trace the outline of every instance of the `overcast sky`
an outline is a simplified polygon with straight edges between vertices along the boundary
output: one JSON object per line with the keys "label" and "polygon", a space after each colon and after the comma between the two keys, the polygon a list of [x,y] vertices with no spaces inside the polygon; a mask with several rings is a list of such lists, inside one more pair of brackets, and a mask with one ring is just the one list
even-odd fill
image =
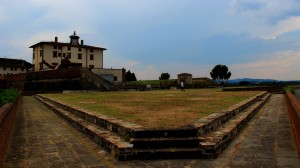
{"label": "overcast sky", "polygon": [[172,78],[177,78],[177,74],[184,72],[190,73],[195,77],[210,77],[209,73],[215,65],[220,64],[227,65],[232,74],[231,79],[240,78],[268,78],[282,80],[291,80],[300,79],[300,0],[295,0],[62,0],[0,0],[0,57],[24,59],[32,63],[32,50],[28,47],[41,41],[53,41],[57,35],[59,42],[69,42],[69,36],[75,31],[86,44],[109,49],[104,52],[104,68],[124,68],[136,73],[138,80],[153,79],[158,79],[161,73],[168,72]]}

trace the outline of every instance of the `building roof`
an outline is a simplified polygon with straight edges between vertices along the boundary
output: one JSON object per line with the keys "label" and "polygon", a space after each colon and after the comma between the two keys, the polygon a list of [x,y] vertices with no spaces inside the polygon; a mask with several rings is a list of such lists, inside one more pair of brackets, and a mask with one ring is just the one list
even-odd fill
{"label": "building roof", "polygon": [[3,66],[8,67],[23,67],[27,69],[28,69],[32,68],[32,64],[27,62],[27,61],[20,59],[3,58],[0,58],[0,66],[5,67]]}
{"label": "building roof", "polygon": [[80,45],[82,44],[77,45],[73,45],[69,43],[56,42],[52,41],[43,41],[45,42],[40,42],[33,45],[28,48],[34,48],[34,47],[39,45],[46,44],[61,46],[71,46],[75,47],[88,48],[99,49],[103,50],[107,50],[106,48],[98,47],[87,45]]}
{"label": "building roof", "polygon": [[176,75],[178,76],[192,76],[192,74],[186,73],[182,73],[180,74]]}
{"label": "building roof", "polygon": [[69,35],[70,39],[70,42],[68,43],[58,42],[58,38],[56,37],[55,36],[55,41],[43,41],[35,44],[29,47],[30,48],[34,48],[34,47],[39,45],[46,44],[61,46],[75,47],[86,48],[94,49],[107,50],[106,48],[98,47],[94,46],[86,45],[83,44],[83,40],[82,39],[80,44],[79,41],[78,41],[80,37],[76,35],[76,31],[74,31],[74,32],[70,37]]}

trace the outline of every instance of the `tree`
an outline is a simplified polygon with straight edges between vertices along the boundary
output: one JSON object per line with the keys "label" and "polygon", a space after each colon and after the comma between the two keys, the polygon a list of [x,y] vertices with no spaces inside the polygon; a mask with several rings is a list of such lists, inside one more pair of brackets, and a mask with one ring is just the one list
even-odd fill
{"label": "tree", "polygon": [[126,81],[137,81],[135,74],[130,72],[130,70],[128,70],[125,74]]}
{"label": "tree", "polygon": [[238,84],[241,86],[246,86],[250,85],[250,82],[246,81],[240,81]]}
{"label": "tree", "polygon": [[168,73],[162,73],[159,78],[159,80],[169,80],[170,76],[170,74]]}
{"label": "tree", "polygon": [[228,67],[226,65],[222,65],[218,64],[220,65],[216,65],[212,70],[210,73],[211,76],[213,80],[217,81],[219,83],[224,84],[224,81],[229,79],[231,76],[231,72],[228,71]]}

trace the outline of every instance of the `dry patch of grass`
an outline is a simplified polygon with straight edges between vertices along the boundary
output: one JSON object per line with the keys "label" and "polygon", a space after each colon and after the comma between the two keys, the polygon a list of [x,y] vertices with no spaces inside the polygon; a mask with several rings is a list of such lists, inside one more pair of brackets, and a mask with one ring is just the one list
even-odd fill
{"label": "dry patch of grass", "polygon": [[193,123],[194,120],[208,115],[212,113],[220,111],[246,99],[259,93],[260,92],[223,92],[218,89],[200,89],[196,90],[186,90],[184,93],[177,90],[171,90],[136,92],[97,92],[79,93],[57,94],[45,94],[45,96],[64,102],[70,105],[70,106],[82,108],[91,111],[131,122],[150,128],[159,128],[182,127]]}

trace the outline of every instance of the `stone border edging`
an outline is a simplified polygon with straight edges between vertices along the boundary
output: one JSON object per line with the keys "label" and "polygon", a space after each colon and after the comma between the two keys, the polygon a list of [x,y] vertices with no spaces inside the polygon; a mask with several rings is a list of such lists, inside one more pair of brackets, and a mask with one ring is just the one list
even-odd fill
{"label": "stone border edging", "polygon": [[194,125],[198,130],[198,136],[204,135],[205,134],[216,129],[218,127],[229,120],[236,115],[251,105],[258,100],[260,100],[263,96],[267,94],[267,92],[263,92],[259,94],[251,97],[239,103],[217,113],[214,113],[206,117],[199,119]]}
{"label": "stone border edging", "polygon": [[[98,114],[84,110],[79,108],[71,107],[66,104],[41,95],[36,95],[35,97],[42,100],[45,105],[48,102],[53,104],[59,108],[63,111],[68,111],[73,115],[82,118],[73,120],[68,122],[73,123],[80,126],[79,130],[87,130],[90,137],[92,134],[92,139],[96,139],[93,137],[102,138],[103,139],[96,129],[88,129],[91,128],[83,123],[89,122],[98,126],[99,126],[99,129],[104,129],[116,134],[126,141],[128,142],[132,138],[145,138],[145,140],[150,139],[151,142],[154,137],[168,139],[169,138],[173,139],[177,137],[184,137],[182,138],[194,137],[196,138],[206,134],[215,130],[219,127],[226,123],[236,116],[240,114],[242,111],[251,106],[255,103],[260,103],[264,104],[267,99],[264,98],[264,96],[271,96],[266,92],[262,92],[245,100],[220,112],[212,114],[204,118],[198,120],[193,126],[188,128],[168,129],[159,130],[157,129],[148,129],[141,126],[126,122],[112,117],[108,117],[104,115]],[[210,151],[211,149],[204,149],[195,150],[208,156],[216,155],[217,154],[226,149],[218,145],[216,149],[213,149],[216,153],[216,154],[208,153],[204,151]],[[131,146],[133,153],[116,154],[119,160],[127,160],[128,158],[132,158],[135,152],[134,143]],[[254,111],[249,114],[249,117],[242,121],[241,120],[242,124],[236,123],[236,127],[240,127],[237,129],[241,129],[252,117],[257,112],[256,107]],[[118,143],[111,142],[109,146],[110,146],[109,151],[116,157],[112,149],[117,149],[116,152],[120,152]],[[228,133],[232,136],[227,140],[223,141],[225,145],[230,142],[232,138],[237,135],[230,132]],[[72,120],[72,117],[66,115],[69,118],[66,120]],[[65,119],[65,115],[60,115],[64,118]],[[101,144],[102,142],[96,142]],[[222,150],[217,150],[217,148]],[[167,133],[167,137],[165,136]]]}
{"label": "stone border edging", "polygon": [[52,99],[41,95],[36,95],[36,96],[48,101],[60,107],[61,108],[71,112],[76,115],[82,118],[103,128],[111,131],[119,135],[125,138],[123,139],[130,140],[126,137],[130,136],[129,137],[133,136],[135,128],[136,129],[142,128],[143,127],[132,123],[125,122],[121,120],[112,117],[108,117],[104,115],[100,114],[96,114],[83,109],[72,107],[66,104]]}

